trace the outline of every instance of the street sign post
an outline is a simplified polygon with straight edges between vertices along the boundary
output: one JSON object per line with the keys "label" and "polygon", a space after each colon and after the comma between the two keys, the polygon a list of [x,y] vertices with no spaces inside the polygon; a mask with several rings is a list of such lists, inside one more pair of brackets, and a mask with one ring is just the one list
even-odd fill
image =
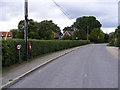
{"label": "street sign post", "polygon": [[19,63],[21,63],[20,52],[21,47],[22,49],[22,45],[18,44],[17,47],[18,52],[19,50]]}

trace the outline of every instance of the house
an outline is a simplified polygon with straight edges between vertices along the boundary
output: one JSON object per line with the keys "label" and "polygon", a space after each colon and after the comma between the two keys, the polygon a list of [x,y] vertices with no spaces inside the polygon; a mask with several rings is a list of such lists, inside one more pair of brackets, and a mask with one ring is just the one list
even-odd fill
{"label": "house", "polygon": [[61,37],[59,34],[54,32],[54,39],[60,39]]}
{"label": "house", "polygon": [[65,32],[62,37],[67,36],[71,36],[75,33],[72,31],[65,31]]}
{"label": "house", "polygon": [[74,35],[74,31],[65,31],[65,32],[61,38],[61,39],[65,38],[64,39],[67,37],[67,40],[68,39],[72,39],[70,38],[68,38],[69,37],[72,37],[70,36]]}
{"label": "house", "polygon": [[11,39],[13,37],[12,32],[0,32],[0,38],[3,39],[6,37],[8,38],[6,39]]}

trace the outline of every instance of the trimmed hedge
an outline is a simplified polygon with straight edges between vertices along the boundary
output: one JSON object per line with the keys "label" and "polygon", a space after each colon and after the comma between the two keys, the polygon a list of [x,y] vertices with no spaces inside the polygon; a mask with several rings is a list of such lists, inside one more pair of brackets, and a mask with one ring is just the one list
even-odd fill
{"label": "trimmed hedge", "polygon": [[[28,40],[31,42],[32,46],[32,50],[29,50],[28,53],[29,53],[28,58],[31,59],[37,56],[42,55],[44,54],[53,52],[61,50],[70,48],[78,46],[83,45],[90,43],[89,41],[83,40]],[[19,59],[18,61],[19,56],[19,52],[16,48],[17,45],[20,44],[22,45],[22,47],[20,51],[21,51],[21,60],[24,61],[25,59],[25,44],[24,40],[16,39],[17,40],[13,39],[8,39],[10,40],[3,40],[2,43],[2,65],[3,67],[12,65],[16,63],[19,63]]]}

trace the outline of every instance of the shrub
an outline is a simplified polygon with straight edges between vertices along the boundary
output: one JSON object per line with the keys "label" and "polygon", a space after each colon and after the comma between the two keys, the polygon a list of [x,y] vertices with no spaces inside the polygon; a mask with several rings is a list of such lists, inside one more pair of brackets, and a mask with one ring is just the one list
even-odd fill
{"label": "shrub", "polygon": [[[77,46],[84,45],[90,43],[89,41],[83,40],[85,41],[75,40],[28,40],[31,42],[32,46],[32,50],[29,50],[28,53],[29,53],[28,58],[30,59],[35,57],[41,55],[48,53],[51,53],[52,52],[61,50],[66,49]],[[5,66],[9,66],[19,62],[19,52],[16,48],[17,45],[20,44],[22,45],[22,47],[20,51],[21,51],[21,60],[24,61],[25,59],[25,44],[24,40],[16,39],[11,40],[13,39],[9,40],[3,40],[2,43],[2,64],[3,68]]]}

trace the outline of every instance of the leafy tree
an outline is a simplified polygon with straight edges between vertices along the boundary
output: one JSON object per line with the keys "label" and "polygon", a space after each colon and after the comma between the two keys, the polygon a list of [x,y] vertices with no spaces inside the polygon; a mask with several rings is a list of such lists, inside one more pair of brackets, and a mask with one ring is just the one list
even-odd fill
{"label": "leafy tree", "polygon": [[86,33],[85,30],[77,30],[75,31],[74,32],[74,36],[73,34],[74,39],[80,39],[85,40],[87,36],[86,37]]}
{"label": "leafy tree", "polygon": [[31,19],[29,20],[28,29],[28,38],[34,39],[38,39],[39,37],[37,28],[39,27],[37,25],[39,24]]}
{"label": "leafy tree", "polygon": [[115,32],[111,32],[110,34],[109,32],[109,42],[111,42],[114,38],[115,40]]}
{"label": "leafy tree", "polygon": [[45,35],[44,39],[49,40],[53,40],[54,38],[54,32],[50,30],[46,31],[44,35]]}
{"label": "leafy tree", "polygon": [[71,27],[68,27],[68,26],[64,28],[63,31],[65,34],[65,31],[73,31],[75,30]]}
{"label": "leafy tree", "polygon": [[18,30],[19,29],[11,29],[10,32],[12,32],[13,36],[13,38],[17,38]]}
{"label": "leafy tree", "polygon": [[89,31],[89,35],[91,31],[95,28],[99,28],[99,30],[101,26],[102,26],[100,22],[93,16],[82,16],[84,17],[77,18],[75,23],[73,24],[75,28],[76,26],[77,29],[81,29],[86,31],[86,33],[88,29]]}
{"label": "leafy tree", "polygon": [[106,33],[104,38],[104,42],[107,43],[109,42],[109,34]]}
{"label": "leafy tree", "polygon": [[[29,19],[28,22],[28,38],[35,39],[39,38],[37,28],[37,22],[35,22],[31,19]],[[17,34],[18,38],[19,38],[23,39],[24,37],[24,26],[25,28],[24,22],[26,21],[22,20],[21,20],[18,25],[18,36]]]}
{"label": "leafy tree", "polygon": [[58,33],[60,36],[62,34],[60,28],[50,20],[51,21],[45,20],[39,23],[38,24],[38,33],[40,37],[40,39],[43,39],[47,37],[46,34],[47,33],[50,31],[51,33],[52,31]]}
{"label": "leafy tree", "polygon": [[28,34],[30,39],[38,39],[39,37],[38,33],[37,33],[33,31],[30,31],[32,32],[28,32],[30,33]]}
{"label": "leafy tree", "polygon": [[89,37],[90,37],[90,41],[97,43],[101,43],[104,42],[104,35],[103,31],[98,28],[96,28],[92,30]]}
{"label": "leafy tree", "polygon": [[116,46],[120,47],[120,27],[119,25],[115,31],[115,46]]}
{"label": "leafy tree", "polygon": [[21,39],[24,39],[24,20],[21,20],[18,25],[18,32],[17,37]]}

